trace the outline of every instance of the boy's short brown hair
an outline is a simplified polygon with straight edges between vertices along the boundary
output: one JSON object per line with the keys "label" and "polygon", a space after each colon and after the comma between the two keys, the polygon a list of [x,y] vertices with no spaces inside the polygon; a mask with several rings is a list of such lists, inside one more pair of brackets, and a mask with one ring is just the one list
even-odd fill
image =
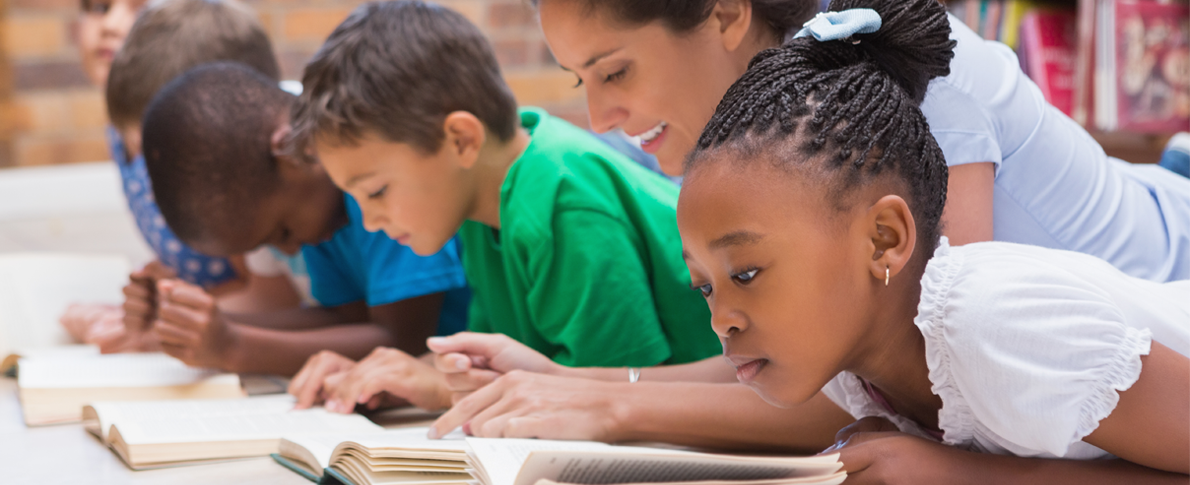
{"label": "boy's short brown hair", "polygon": [[511,140],[519,124],[516,101],[502,77],[492,48],[479,29],[460,14],[444,7],[416,1],[386,1],[363,4],[338,26],[305,69],[303,80],[304,89],[292,117],[291,149],[300,154],[307,154],[315,138],[334,144],[355,144],[369,131],[393,142],[406,143],[427,153],[437,151],[443,139],[443,122],[452,111],[467,111],[480,119],[489,131],[503,141]]}
{"label": "boy's short brown hair", "polygon": [[235,0],[159,0],[149,5],[137,19],[122,48],[113,61],[106,88],[106,98],[109,118],[117,128],[139,126],[143,115],[154,95],[162,86],[193,67],[215,61],[232,61],[244,64],[275,80],[279,79],[279,68],[268,37],[253,10]]}

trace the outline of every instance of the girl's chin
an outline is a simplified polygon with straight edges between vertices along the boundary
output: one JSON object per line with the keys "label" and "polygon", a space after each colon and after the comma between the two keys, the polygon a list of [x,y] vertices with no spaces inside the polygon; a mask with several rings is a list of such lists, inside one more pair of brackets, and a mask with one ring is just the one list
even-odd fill
{"label": "girl's chin", "polygon": [[747,385],[767,403],[775,407],[786,409],[794,407],[804,403],[813,397],[817,392],[806,392],[786,386],[776,385],[765,379],[759,379]]}

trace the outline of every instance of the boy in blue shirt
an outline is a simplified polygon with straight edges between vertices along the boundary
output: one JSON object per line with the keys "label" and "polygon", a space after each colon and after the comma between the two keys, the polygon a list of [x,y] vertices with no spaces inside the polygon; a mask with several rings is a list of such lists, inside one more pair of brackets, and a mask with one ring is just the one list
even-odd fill
{"label": "boy in blue shirt", "polygon": [[[424,258],[385,236],[365,230],[357,203],[337,189],[321,167],[282,151],[288,128],[288,108],[295,99],[262,74],[238,64],[217,63],[191,70],[162,89],[145,113],[143,143],[145,161],[162,214],[179,239],[205,254],[225,255],[242,253],[267,244],[289,254],[303,253],[309,273],[314,298],[324,307],[224,318],[210,296],[197,287],[175,280],[159,282],[159,319],[152,325],[166,351],[192,365],[217,367],[233,371],[293,375],[309,357],[325,350],[359,358],[378,346],[395,347],[415,356],[425,352],[425,338],[463,329],[468,295],[456,245],[452,243],[436,254]],[[246,74],[262,83],[244,84],[214,96],[202,89],[230,72]]]}

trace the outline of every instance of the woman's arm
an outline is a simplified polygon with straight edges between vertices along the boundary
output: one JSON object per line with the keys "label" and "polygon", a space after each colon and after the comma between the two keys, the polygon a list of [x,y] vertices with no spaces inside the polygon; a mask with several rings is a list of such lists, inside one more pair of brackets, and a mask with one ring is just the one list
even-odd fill
{"label": "woman's arm", "polygon": [[989,162],[965,164],[949,167],[947,199],[942,218],[943,223],[942,230],[943,234],[948,237],[952,246],[956,246],[971,243],[993,240],[993,191],[995,180],[995,164]]}

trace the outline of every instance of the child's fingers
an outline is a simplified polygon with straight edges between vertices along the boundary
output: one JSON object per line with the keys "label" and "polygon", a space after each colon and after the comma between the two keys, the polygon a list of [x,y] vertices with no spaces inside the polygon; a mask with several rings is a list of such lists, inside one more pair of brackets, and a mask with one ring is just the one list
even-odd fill
{"label": "child's fingers", "polygon": [[206,328],[209,322],[209,318],[207,313],[184,306],[174,304],[169,302],[164,302],[158,310],[158,319],[172,325],[191,330],[200,331]]}
{"label": "child's fingers", "polygon": [[456,353],[483,357],[489,360],[508,346],[509,337],[502,334],[486,334],[467,332],[461,332],[447,337],[432,337],[427,340],[427,345],[429,349],[438,354],[445,354]]}
{"label": "child's fingers", "polygon": [[472,392],[481,388],[489,384],[501,376],[502,374],[496,372],[483,369],[476,369],[469,372],[449,374],[445,374],[445,381],[448,389],[453,392]]}
{"label": "child's fingers", "polygon": [[445,435],[472,419],[476,415],[500,400],[503,393],[502,385],[498,382],[485,387],[461,400],[453,407],[437,419],[432,425],[428,434],[432,440]]}
{"label": "child's fingers", "polygon": [[446,374],[464,373],[471,369],[472,360],[468,355],[460,353],[452,352],[453,353],[435,354],[434,361],[435,368]]}
{"label": "child's fingers", "polygon": [[[176,282],[171,291],[162,293],[164,299],[173,303],[199,309],[209,309],[215,305],[214,298],[204,290],[196,286],[180,282]],[[166,282],[162,281],[159,285]]]}
{"label": "child's fingers", "polygon": [[164,345],[170,345],[182,347],[193,347],[200,338],[196,332],[159,320],[153,324],[153,331],[158,337]]}

